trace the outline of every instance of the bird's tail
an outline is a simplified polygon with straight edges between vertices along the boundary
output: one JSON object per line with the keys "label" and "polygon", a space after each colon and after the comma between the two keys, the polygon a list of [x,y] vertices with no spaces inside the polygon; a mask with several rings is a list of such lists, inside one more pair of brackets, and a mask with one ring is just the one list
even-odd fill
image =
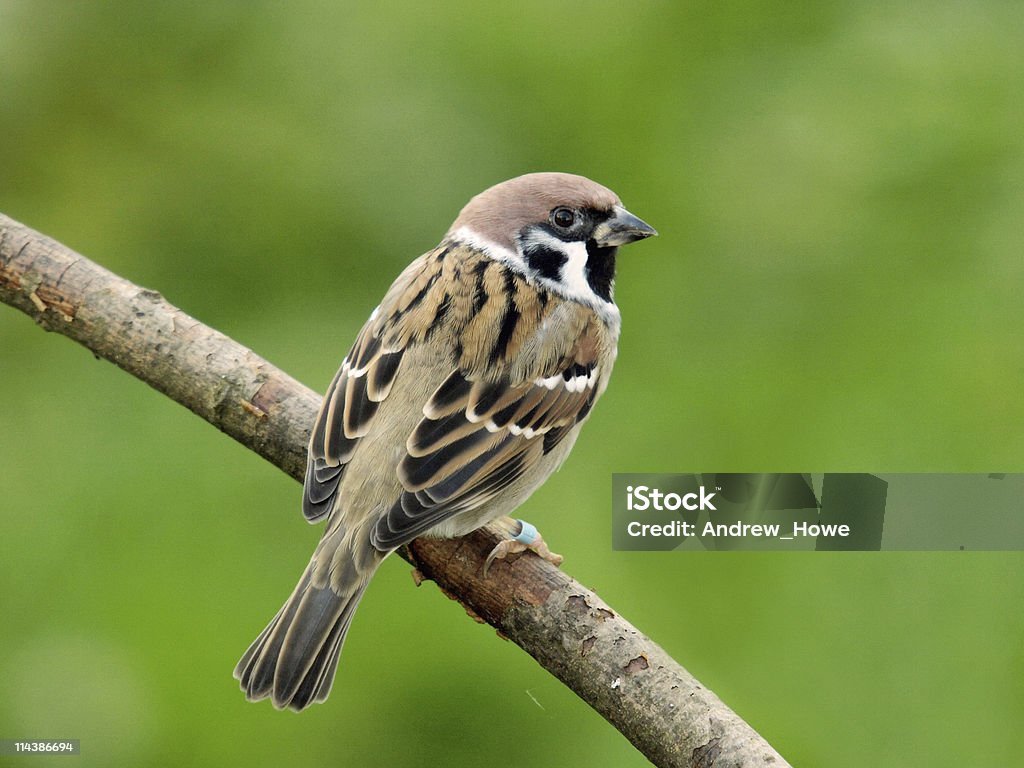
{"label": "bird's tail", "polygon": [[341,648],[356,609],[369,580],[369,573],[363,578],[341,580],[342,588],[332,584],[330,578],[322,587],[314,584],[315,557],[307,568],[291,596],[274,618],[243,655],[233,671],[249,701],[256,701],[270,697],[275,708],[282,709],[287,707],[299,712],[311,704],[325,701],[332,687]]}

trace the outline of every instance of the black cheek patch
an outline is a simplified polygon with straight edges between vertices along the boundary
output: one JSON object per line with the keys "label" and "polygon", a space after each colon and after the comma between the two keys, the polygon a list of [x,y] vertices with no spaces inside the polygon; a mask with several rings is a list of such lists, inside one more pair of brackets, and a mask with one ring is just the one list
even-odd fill
{"label": "black cheek patch", "polygon": [[561,268],[566,264],[568,257],[562,252],[537,243],[531,243],[524,250],[524,255],[527,265],[540,276],[548,279],[558,281],[561,276]]}
{"label": "black cheek patch", "polygon": [[587,282],[595,294],[606,302],[612,302],[611,292],[615,274],[617,247],[606,247],[598,246],[594,240],[588,240],[586,246],[588,257],[585,270]]}

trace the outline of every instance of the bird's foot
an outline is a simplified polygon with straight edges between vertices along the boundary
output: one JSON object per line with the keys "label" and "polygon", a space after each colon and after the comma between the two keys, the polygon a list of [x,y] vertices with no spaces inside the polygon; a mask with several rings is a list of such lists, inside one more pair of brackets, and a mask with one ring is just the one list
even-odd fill
{"label": "bird's foot", "polygon": [[562,563],[564,558],[560,555],[551,551],[536,528],[532,524],[518,519],[519,533],[511,538],[502,540],[491,552],[486,559],[483,570],[484,577],[495,559],[503,559],[509,555],[523,552],[528,549],[533,551],[539,556],[557,567]]}

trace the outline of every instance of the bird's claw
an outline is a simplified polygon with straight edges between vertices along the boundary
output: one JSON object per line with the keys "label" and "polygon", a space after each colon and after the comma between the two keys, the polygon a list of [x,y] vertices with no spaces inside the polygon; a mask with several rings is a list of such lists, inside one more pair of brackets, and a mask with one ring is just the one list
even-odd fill
{"label": "bird's claw", "polygon": [[523,552],[529,549],[558,568],[564,559],[561,555],[551,551],[542,537],[532,525],[523,521],[518,521],[520,525],[520,532],[516,537],[502,540],[492,549],[485,562],[482,575],[486,576],[489,569],[494,560],[505,558],[509,555]]}

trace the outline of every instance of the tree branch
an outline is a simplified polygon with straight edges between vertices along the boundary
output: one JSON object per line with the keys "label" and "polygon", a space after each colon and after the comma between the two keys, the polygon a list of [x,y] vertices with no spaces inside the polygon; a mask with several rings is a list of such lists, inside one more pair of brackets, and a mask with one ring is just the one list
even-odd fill
{"label": "tree branch", "polygon": [[[657,766],[788,766],[771,746],[667,654],[582,585],[533,554],[494,563],[486,578],[480,576],[484,559],[508,527],[507,519],[457,540],[418,540],[401,553],[447,594],[517,644],[600,713]],[[319,405],[319,396],[248,349],[169,304],[158,293],[136,286],[50,239],[0,213],[0,300],[27,313],[44,329],[66,335],[185,406],[296,479],[303,479],[309,430]]]}

